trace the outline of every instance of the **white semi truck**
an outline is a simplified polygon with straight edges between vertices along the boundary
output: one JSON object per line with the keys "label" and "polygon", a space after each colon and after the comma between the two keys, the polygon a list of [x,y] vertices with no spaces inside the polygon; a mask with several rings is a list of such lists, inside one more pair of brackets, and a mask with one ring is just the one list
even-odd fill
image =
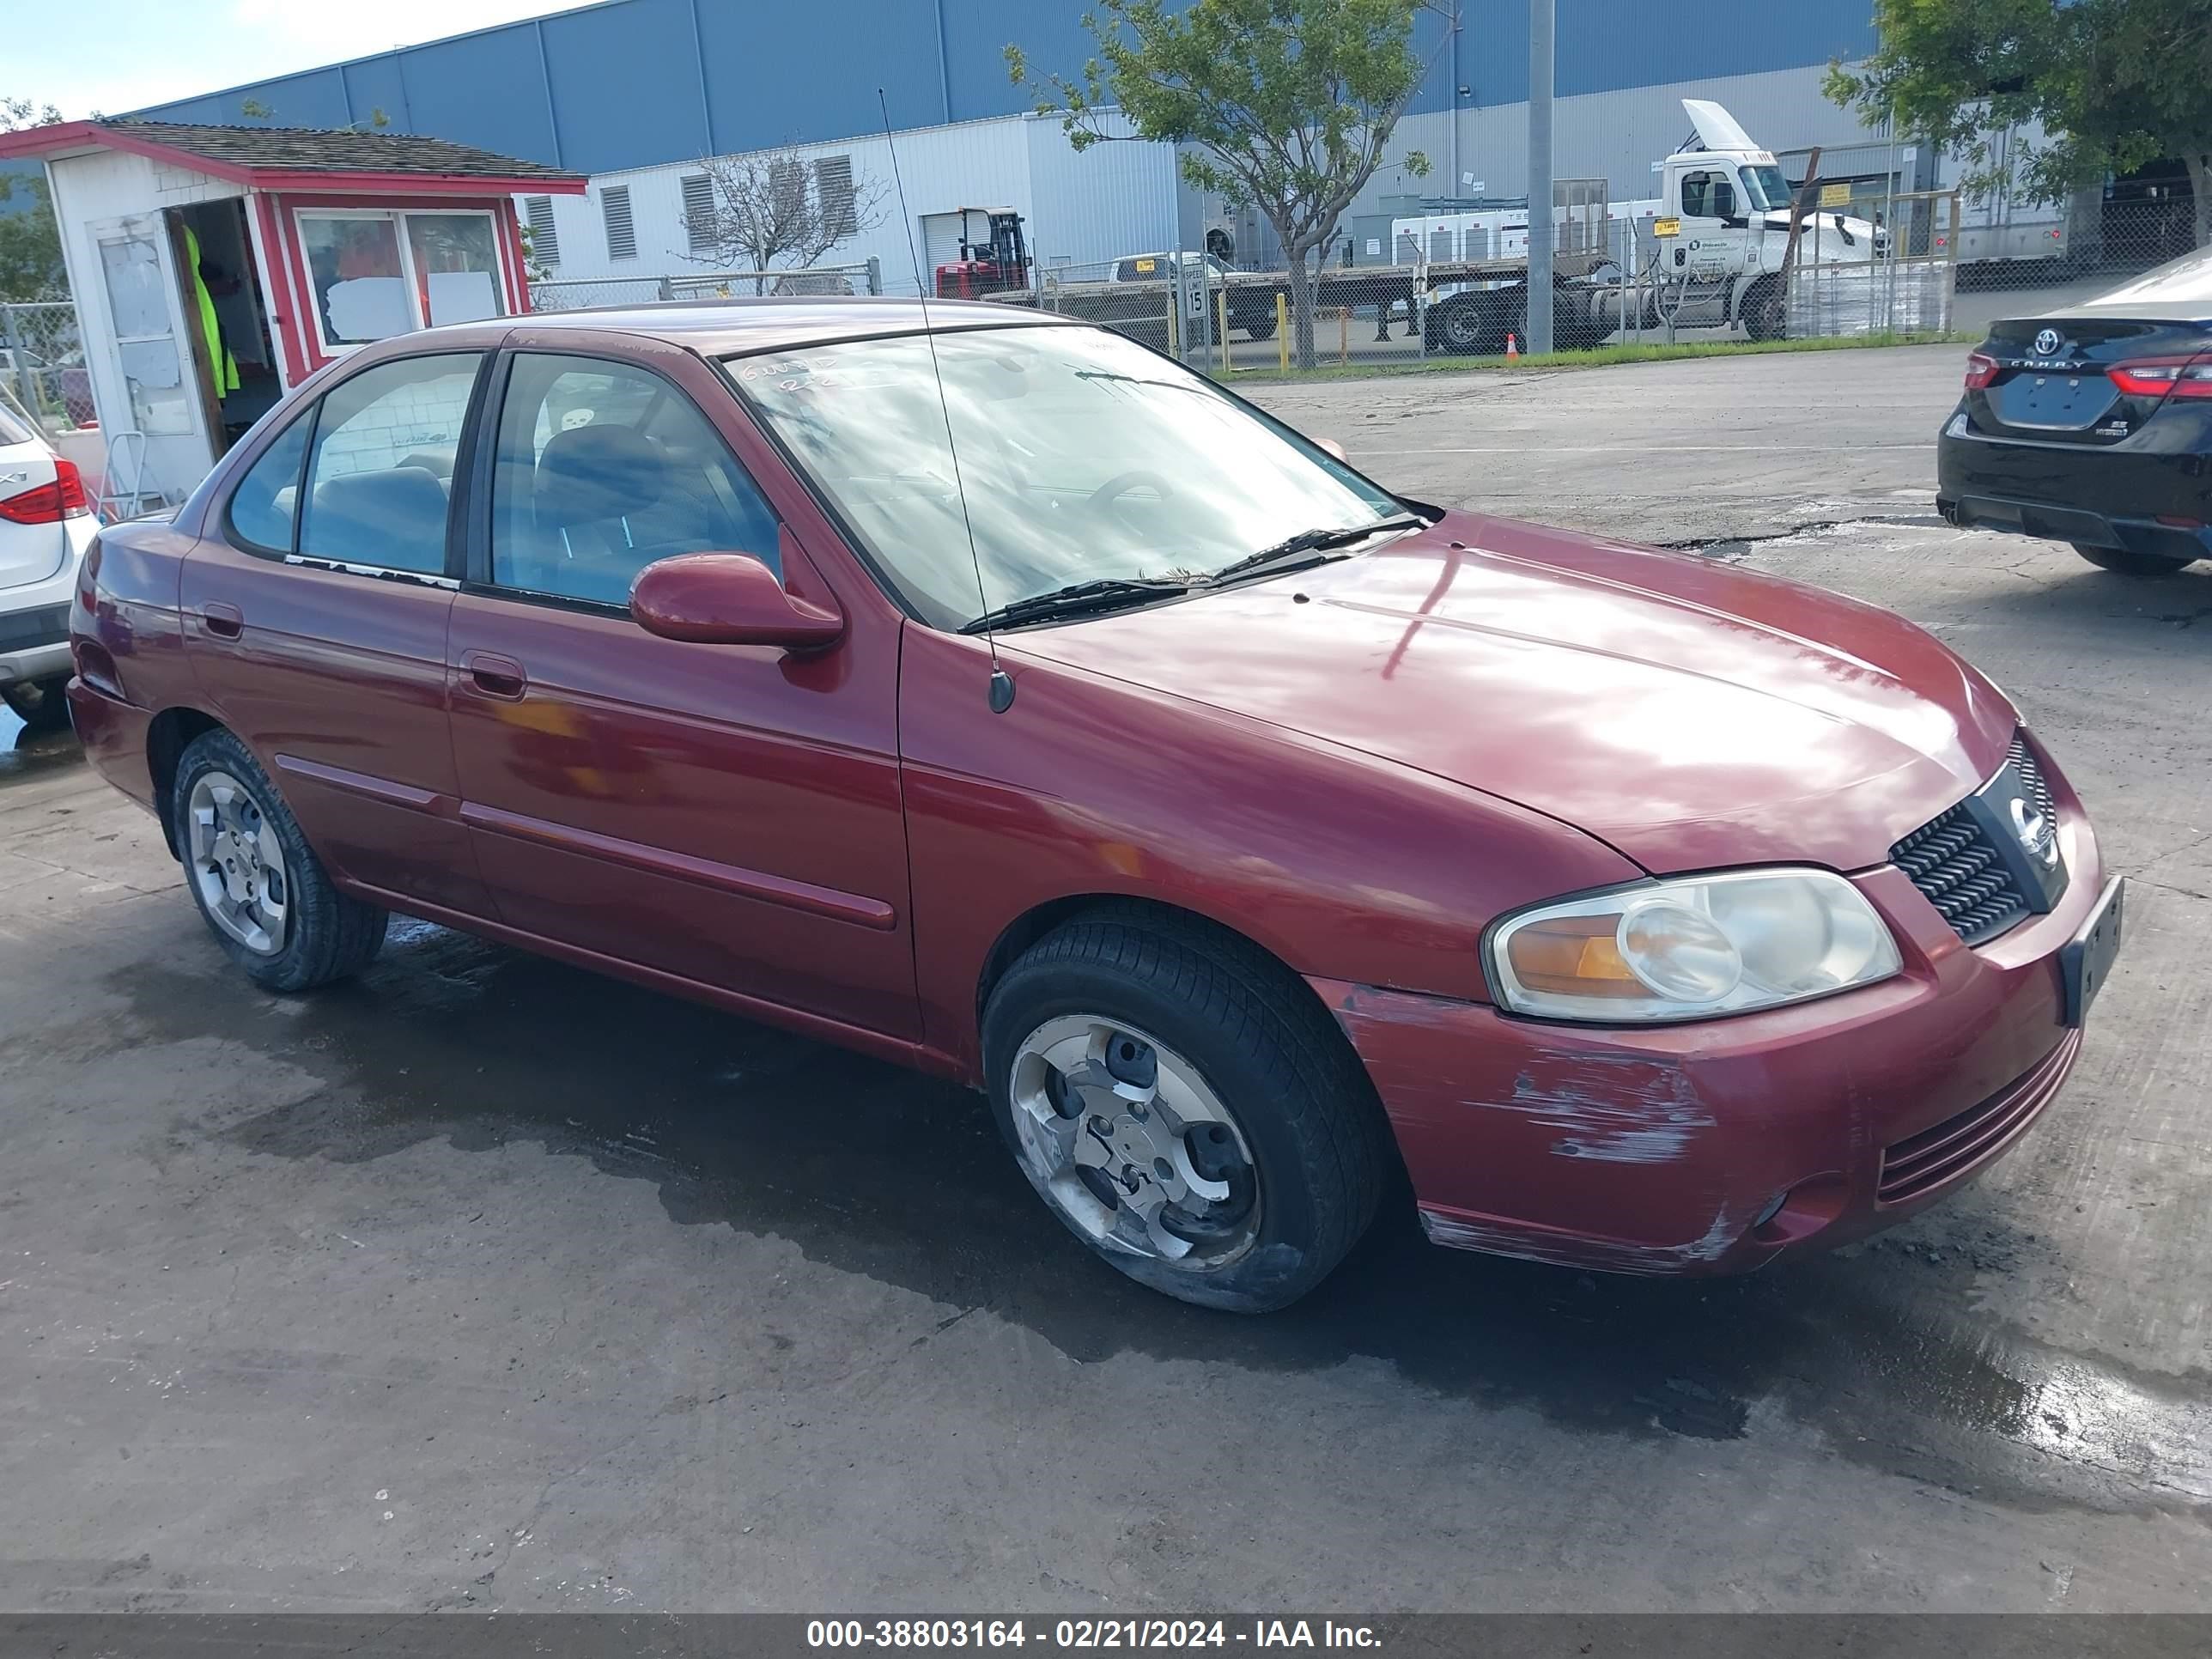
{"label": "white semi truck", "polygon": [[[1633,325],[1649,330],[1668,323],[1741,332],[1754,339],[1780,338],[1786,324],[1785,264],[1790,259],[1791,191],[1771,153],[1759,146],[1723,107],[1707,100],[1683,99],[1695,136],[1653,167],[1662,185],[1657,198],[1623,203],[1606,202],[1601,180],[1562,180],[1553,213],[1559,249],[1586,255],[1588,274],[1555,286],[1554,338],[1562,346],[1595,344]],[[1393,221],[1394,263],[1526,259],[1530,211],[1523,207],[1431,214]],[[1431,349],[1456,355],[1502,350],[1508,333],[1526,331],[1526,279],[1431,287],[1425,319]],[[1865,220],[1826,209],[1802,215],[1795,258],[1800,266],[1868,266],[1889,254],[1889,234]]]}

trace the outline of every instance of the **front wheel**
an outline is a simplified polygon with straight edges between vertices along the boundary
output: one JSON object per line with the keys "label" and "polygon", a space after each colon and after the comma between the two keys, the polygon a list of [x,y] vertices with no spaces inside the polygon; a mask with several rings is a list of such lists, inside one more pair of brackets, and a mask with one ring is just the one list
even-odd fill
{"label": "front wheel", "polygon": [[2073,544],[2074,550],[2086,561],[2103,569],[2134,578],[2148,580],[2175,575],[2195,561],[2118,549]]}
{"label": "front wheel", "polygon": [[1787,331],[1787,317],[1784,294],[1781,283],[1769,279],[1756,283],[1746,295],[1741,310],[1741,322],[1749,338],[1756,342],[1774,342],[1785,338]]}
{"label": "front wheel", "polygon": [[268,990],[288,993],[308,990],[353,975],[375,957],[386,937],[388,913],[337,891],[270,780],[237,737],[220,728],[204,733],[187,747],[179,761],[172,793],[173,839],[193,901],[222,947],[255,983]]}
{"label": "front wheel", "polygon": [[1022,956],[991,994],[982,1030],[994,1112],[1023,1172],[1050,1209],[1091,1250],[1137,1283],[1196,1305],[1249,1313],[1281,1309],[1320,1284],[1364,1231],[1376,1207],[1388,1166],[1388,1130],[1363,1068],[1288,971],[1240,941],[1158,921],[1104,914],[1064,926]]}
{"label": "front wheel", "polygon": [[23,724],[27,732],[35,734],[60,731],[70,722],[65,691],[69,677],[58,676],[42,680],[18,683],[0,690],[0,697]]}

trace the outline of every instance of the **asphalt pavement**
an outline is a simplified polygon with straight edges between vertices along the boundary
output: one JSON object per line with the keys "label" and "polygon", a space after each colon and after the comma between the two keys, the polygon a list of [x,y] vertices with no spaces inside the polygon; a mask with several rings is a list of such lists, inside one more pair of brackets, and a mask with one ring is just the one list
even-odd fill
{"label": "asphalt pavement", "polygon": [[1990,670],[2065,762],[2132,887],[2130,940],[2066,1092],[2014,1154],[1949,1203],[1878,1241],[1741,1281],[1613,1280],[1432,1249],[1395,1217],[1307,1304],[1243,1321],[1159,1301],[1093,1262],[1036,1204],[971,1095],[842,1053],[422,925],[407,924],[362,982],[307,999],[263,996],[228,969],[190,907],[151,820],[89,775],[66,738],[0,750],[0,1610],[777,1609],[1161,1613],[1204,1609],[2212,1609],[2212,1152],[2208,1152],[2212,738],[2212,568],[2132,586],[2049,545],[1945,528],[1931,512],[1932,435],[1955,395],[1954,347],[1258,388],[1250,393],[1413,495],[1691,548],[1900,608]]}

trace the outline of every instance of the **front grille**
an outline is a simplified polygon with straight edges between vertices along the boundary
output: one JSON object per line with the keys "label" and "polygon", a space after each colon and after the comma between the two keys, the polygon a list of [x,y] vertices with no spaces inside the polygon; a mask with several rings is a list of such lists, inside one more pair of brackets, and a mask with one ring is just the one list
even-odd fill
{"label": "front grille", "polygon": [[[2033,904],[1966,803],[1963,801],[1893,846],[1889,855],[1966,943],[1978,945],[1997,937],[2033,913]],[[2051,795],[2035,759],[2022,738],[2015,736],[2008,761],[2047,817],[2056,814]]]}
{"label": "front grille", "polygon": [[2077,1049],[2081,1036],[2075,1030],[2025,1075],[1975,1106],[1885,1149],[1877,1191],[1878,1203],[1896,1204],[1925,1195],[1979,1167],[2015,1139],[2051,1100]]}

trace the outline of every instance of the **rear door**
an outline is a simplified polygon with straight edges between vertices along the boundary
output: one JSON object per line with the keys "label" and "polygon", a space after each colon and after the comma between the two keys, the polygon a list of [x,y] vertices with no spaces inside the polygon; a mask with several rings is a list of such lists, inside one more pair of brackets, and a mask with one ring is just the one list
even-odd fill
{"label": "rear door", "polygon": [[[502,921],[549,941],[891,1036],[918,1036],[896,735],[897,622],[837,593],[823,574],[836,550],[796,483],[747,422],[715,371],[687,351],[647,340],[605,342],[550,330],[507,358],[492,442],[474,472],[487,499],[471,529],[470,580],[454,604],[447,655],[462,807]],[[635,573],[657,558],[709,550],[759,556],[793,591],[844,610],[848,635],[830,650],[800,658],[774,648],[684,643],[648,635],[629,617],[627,598]]]}
{"label": "rear door", "polygon": [[342,379],[280,428],[266,435],[182,569],[180,602],[187,652],[212,708],[267,767],[319,854],[334,871],[390,898],[482,916],[490,908],[461,823],[446,704],[446,635],[459,568],[449,458],[465,450],[487,353],[452,350],[383,359]]}

